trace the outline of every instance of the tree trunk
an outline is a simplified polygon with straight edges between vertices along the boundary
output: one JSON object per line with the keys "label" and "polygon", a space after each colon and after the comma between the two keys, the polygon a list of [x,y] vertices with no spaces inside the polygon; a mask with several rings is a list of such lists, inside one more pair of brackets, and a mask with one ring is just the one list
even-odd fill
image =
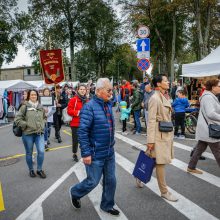
{"label": "tree trunk", "polygon": [[199,60],[201,60],[204,56],[204,43],[202,34],[201,19],[201,12],[200,10],[201,4],[200,0],[194,0],[195,6],[195,17],[197,32],[198,41],[199,47],[198,46],[199,56]]}
{"label": "tree trunk", "polygon": [[74,36],[75,38],[74,34],[73,25],[72,23],[69,23],[69,27],[70,43],[70,53],[71,69],[71,81],[76,81],[76,71],[75,67],[74,54],[74,38],[75,40]]}
{"label": "tree trunk", "polygon": [[173,29],[172,44],[171,60],[170,63],[170,70],[171,82],[175,81],[174,80],[174,62],[176,50],[176,15],[174,10],[172,18],[173,22]]}
{"label": "tree trunk", "polygon": [[207,21],[205,29],[204,38],[204,55],[207,56],[209,52],[208,48],[209,36],[210,31],[211,15],[211,5],[209,2],[207,9]]}

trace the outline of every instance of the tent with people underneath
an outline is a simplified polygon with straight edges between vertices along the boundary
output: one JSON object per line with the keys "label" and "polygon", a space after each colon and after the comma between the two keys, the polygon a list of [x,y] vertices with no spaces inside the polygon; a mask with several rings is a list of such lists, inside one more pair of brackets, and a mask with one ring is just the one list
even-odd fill
{"label": "tent with people underneath", "polygon": [[188,64],[183,64],[182,67],[182,76],[185,77],[189,77],[200,78],[204,77],[215,76],[220,75],[220,46],[219,46],[207,56],[200,61]]}

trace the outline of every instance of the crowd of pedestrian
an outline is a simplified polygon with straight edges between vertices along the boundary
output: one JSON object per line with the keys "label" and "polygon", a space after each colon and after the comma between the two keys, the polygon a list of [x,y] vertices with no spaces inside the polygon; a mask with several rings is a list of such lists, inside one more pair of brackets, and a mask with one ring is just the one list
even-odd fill
{"label": "crowd of pedestrian", "polygon": [[[97,186],[102,177],[103,185],[103,191],[100,206],[101,210],[115,216],[120,214],[119,210],[114,208],[115,203],[114,198],[116,187],[115,162],[115,153],[114,149],[115,139],[115,122],[112,107],[115,107],[116,114],[120,114],[120,120],[122,123],[122,135],[128,135],[127,122],[133,118],[134,122],[133,134],[138,136],[142,133],[141,118],[142,116],[146,125],[147,144],[146,153],[155,158],[156,162],[155,168],[158,185],[161,193],[161,197],[173,202],[179,200],[169,190],[166,183],[165,176],[165,166],[170,163],[174,157],[173,138],[185,138],[185,115],[186,109],[190,107],[186,92],[179,84],[173,83],[170,89],[170,82],[165,74],[155,75],[151,81],[147,76],[141,84],[136,80],[130,82],[126,80],[122,80],[121,84],[116,83],[112,85],[108,78],[99,78],[96,83],[80,84],[74,89],[67,84],[62,88],[57,84],[53,89],[46,88],[40,93],[34,89],[24,93],[24,99],[14,121],[21,127],[23,132],[22,137],[26,153],[26,160],[30,177],[36,177],[37,174],[42,178],[46,178],[46,174],[43,169],[44,151],[49,150],[51,131],[51,127],[54,126],[55,132],[55,137],[58,143],[62,142],[60,130],[63,123],[62,118],[62,113],[66,108],[68,114],[71,118],[70,125],[72,133],[72,157],[75,162],[79,162],[78,153],[78,147],[80,148],[82,160],[85,165],[87,177],[81,182],[71,187],[69,191],[72,205],[77,209],[81,208],[81,204],[80,199],[86,195]],[[196,165],[200,157],[209,145],[213,153],[219,166],[220,166],[220,137],[210,137],[209,130],[210,124],[214,124],[220,126],[220,103],[218,97],[220,93],[220,79],[208,80],[205,85],[205,89],[200,99],[200,109],[196,134],[197,143],[186,171],[202,175],[202,171],[196,169]],[[39,96],[53,97],[54,103],[50,106],[41,106]],[[37,152],[37,172],[34,171],[32,158],[34,145],[36,146]],[[137,187],[143,188],[142,183],[137,179]],[[175,114],[175,125],[172,124],[172,114]],[[163,127],[165,123],[170,128]],[[179,135],[179,127],[182,129]]]}

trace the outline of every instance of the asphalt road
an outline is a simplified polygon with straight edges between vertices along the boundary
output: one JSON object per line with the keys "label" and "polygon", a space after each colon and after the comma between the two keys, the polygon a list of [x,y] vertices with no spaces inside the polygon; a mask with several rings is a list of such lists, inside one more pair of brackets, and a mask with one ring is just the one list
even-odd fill
{"label": "asphalt road", "polygon": [[[66,220],[77,219],[81,220],[116,219],[104,213],[100,211],[99,206],[102,185],[101,184],[91,193],[82,199],[82,206],[81,210],[74,210],[70,203],[68,191],[70,187],[78,182],[85,177],[84,168],[82,162],[74,163],[71,157],[71,145],[70,128],[62,126],[62,136],[63,142],[60,144],[56,143],[53,132],[51,138],[51,150],[45,153],[44,169],[47,175],[47,179],[33,178],[29,177],[24,155],[24,148],[21,140],[13,135],[11,125],[0,127],[0,179],[1,183],[0,194],[0,220],[7,220],[23,219],[38,220]],[[198,220],[220,219],[220,170],[209,149],[206,151],[206,160],[198,162],[198,167],[204,171],[204,175],[191,175],[185,171],[189,158],[190,151],[196,142],[190,139],[182,140],[175,140],[175,158],[174,162],[166,167],[166,176],[167,183],[171,190],[180,200],[176,203],[168,202],[160,197],[160,196],[154,172],[150,182],[142,189],[136,188],[134,179],[131,173],[140,150],[145,148],[146,138],[145,134],[139,136],[131,134],[124,136],[121,135],[121,125],[116,114],[116,143],[115,147],[116,153],[117,173],[117,189],[115,199],[116,204],[121,211],[121,215],[117,219],[144,219],[173,219],[177,220],[188,219],[200,219]]]}

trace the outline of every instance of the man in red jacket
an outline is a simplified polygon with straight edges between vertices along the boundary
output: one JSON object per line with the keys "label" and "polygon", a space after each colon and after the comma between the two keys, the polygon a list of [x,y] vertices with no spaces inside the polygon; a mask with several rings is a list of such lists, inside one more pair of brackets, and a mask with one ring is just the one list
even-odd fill
{"label": "man in red jacket", "polygon": [[71,128],[72,132],[72,146],[73,158],[75,162],[78,162],[77,152],[78,148],[78,136],[77,131],[79,126],[80,120],[79,114],[84,104],[85,103],[87,102],[86,93],[86,89],[87,89],[86,85],[82,84],[79,84],[76,94],[73,98],[71,98],[68,104],[67,111],[67,112],[71,117],[72,115],[72,120],[70,123]]}

